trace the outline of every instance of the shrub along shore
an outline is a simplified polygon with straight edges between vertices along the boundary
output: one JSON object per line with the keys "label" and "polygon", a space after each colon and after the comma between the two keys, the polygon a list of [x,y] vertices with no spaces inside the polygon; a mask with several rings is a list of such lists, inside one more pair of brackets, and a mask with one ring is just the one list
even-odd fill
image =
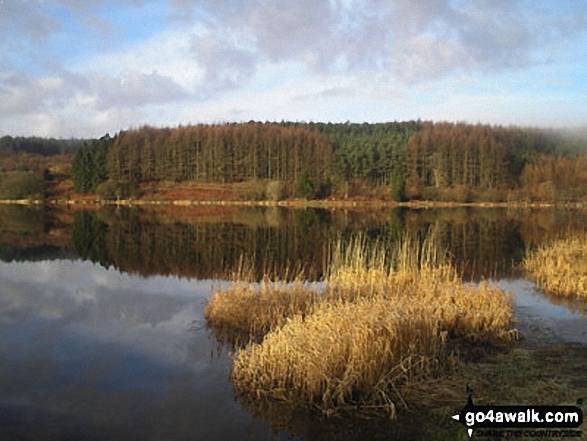
{"label": "shrub along shore", "polygon": [[222,338],[243,339],[243,334],[250,334],[250,342],[237,351],[231,378],[238,394],[254,399],[280,400],[299,407],[314,409],[328,415],[351,409],[377,409],[395,417],[397,410],[409,406],[403,399],[402,389],[415,383],[425,383],[450,376],[458,365],[457,348],[514,341],[518,333],[512,329],[512,300],[510,295],[486,283],[476,286],[464,284],[453,268],[432,244],[406,239],[392,253],[381,247],[368,248],[364,240],[357,238],[348,243],[340,242],[332,247],[328,273],[323,285],[307,285],[300,276],[293,283],[276,282],[266,279],[258,283],[237,282],[214,294],[205,309],[207,324]]}

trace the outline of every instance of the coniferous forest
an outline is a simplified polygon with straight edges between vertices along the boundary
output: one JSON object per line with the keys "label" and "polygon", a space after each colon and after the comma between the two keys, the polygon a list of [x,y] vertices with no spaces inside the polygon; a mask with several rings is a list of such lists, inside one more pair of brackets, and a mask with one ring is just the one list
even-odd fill
{"label": "coniferous forest", "polygon": [[174,129],[154,129],[149,127],[120,133],[113,140],[107,156],[106,171],[108,178],[118,182],[133,183],[148,181],[172,180],[177,182],[189,180],[226,183],[258,179],[295,182],[306,172],[314,184],[320,186],[333,176],[332,168],[336,162],[332,147],[326,138],[319,133],[302,127],[255,123],[251,124],[203,125],[181,127]]}
{"label": "coniferous forest", "polygon": [[[554,202],[585,201],[587,197],[587,141],[569,131],[459,123],[416,121],[369,124],[341,123],[251,123],[203,124],[166,128],[140,127],[76,145],[71,172],[76,193],[97,193],[106,198],[140,196],[139,187],[144,184],[166,182],[177,183],[194,182],[223,184],[262,183],[263,196],[255,195],[255,199],[303,198],[308,199],[339,198],[373,198],[399,201],[422,200],[466,202],[516,202],[527,201]],[[60,147],[50,144],[61,151],[74,145],[72,141]]]}

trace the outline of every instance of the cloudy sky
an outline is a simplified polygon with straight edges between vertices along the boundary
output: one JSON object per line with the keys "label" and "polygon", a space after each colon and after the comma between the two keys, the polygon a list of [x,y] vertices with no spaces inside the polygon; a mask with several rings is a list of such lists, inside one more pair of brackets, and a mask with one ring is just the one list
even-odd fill
{"label": "cloudy sky", "polygon": [[104,0],[0,0],[0,135],[96,136],[146,124],[169,126],[192,123],[261,120],[367,122],[420,119],[561,127],[587,125],[587,2],[583,0]]}

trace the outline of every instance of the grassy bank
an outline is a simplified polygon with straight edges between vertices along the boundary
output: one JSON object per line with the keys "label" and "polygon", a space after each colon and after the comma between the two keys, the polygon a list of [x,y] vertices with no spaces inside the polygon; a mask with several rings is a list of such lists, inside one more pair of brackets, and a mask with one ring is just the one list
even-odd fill
{"label": "grassy bank", "polygon": [[500,289],[483,284],[478,287],[463,284],[455,271],[432,244],[406,240],[391,253],[380,246],[371,249],[359,238],[347,244],[340,242],[332,247],[328,274],[322,290],[298,282],[288,285],[266,281],[259,285],[237,283],[214,295],[206,309],[207,322],[214,327],[268,332],[261,343],[253,342],[239,351],[235,359],[232,377],[237,392],[251,397],[276,399],[329,414],[357,407],[383,410],[393,417],[398,407],[408,406],[402,397],[402,389],[411,384],[445,377],[453,371],[457,362],[455,349],[464,345],[510,341],[517,335],[511,329],[511,298]]}
{"label": "grassy bank", "polygon": [[529,253],[524,262],[524,267],[531,278],[548,293],[554,295],[587,299],[587,233],[582,232],[542,245]]}

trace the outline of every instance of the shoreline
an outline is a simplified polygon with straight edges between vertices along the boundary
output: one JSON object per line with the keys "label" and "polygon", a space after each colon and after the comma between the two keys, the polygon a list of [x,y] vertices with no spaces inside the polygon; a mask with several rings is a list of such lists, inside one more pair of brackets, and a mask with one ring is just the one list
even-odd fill
{"label": "shoreline", "polygon": [[337,209],[378,209],[402,207],[412,209],[453,208],[497,208],[520,209],[551,209],[555,208],[574,209],[587,209],[587,203],[581,202],[550,203],[544,202],[521,203],[501,202],[474,202],[470,203],[431,201],[415,201],[403,202],[368,200],[302,200],[298,199],[277,201],[262,200],[258,201],[224,200],[167,200],[145,199],[130,199],[110,200],[85,198],[87,199],[72,199],[0,200],[0,204],[29,205],[82,206],[170,206],[232,206],[255,207],[284,207],[297,209],[310,208]]}

